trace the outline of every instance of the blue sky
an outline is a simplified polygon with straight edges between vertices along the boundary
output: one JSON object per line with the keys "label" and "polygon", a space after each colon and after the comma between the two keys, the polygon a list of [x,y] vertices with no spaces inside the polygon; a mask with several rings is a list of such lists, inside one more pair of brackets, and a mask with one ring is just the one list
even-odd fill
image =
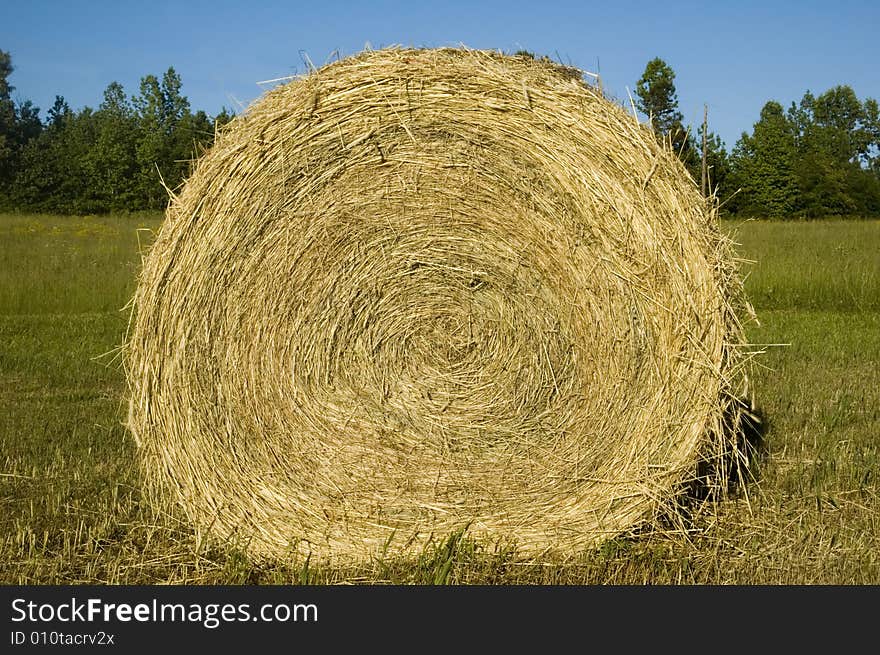
{"label": "blue sky", "polygon": [[750,130],[764,102],[774,98],[786,106],[809,89],[817,93],[837,84],[850,84],[861,99],[880,96],[880,73],[878,67],[880,1],[774,1],[630,2],[623,0],[596,2],[413,2],[272,2],[215,0],[211,2],[96,2],[8,2],[0,12],[0,49],[11,52],[16,70],[11,78],[16,98],[33,100],[43,116],[59,93],[75,108],[97,105],[108,82],[121,81],[129,95],[136,92],[140,77],[174,66],[183,78],[183,90],[194,108],[216,113],[224,105],[240,110],[262,93],[258,81],[304,72],[303,53],[318,66],[338,52],[351,55],[365,48],[394,44],[421,46],[463,45],[511,51],[522,48],[556,57],[590,71],[600,69],[606,90],[624,99],[652,57],[663,57],[675,71],[681,111],[689,124],[701,121],[703,102],[710,104],[710,127],[731,147],[743,130]]}

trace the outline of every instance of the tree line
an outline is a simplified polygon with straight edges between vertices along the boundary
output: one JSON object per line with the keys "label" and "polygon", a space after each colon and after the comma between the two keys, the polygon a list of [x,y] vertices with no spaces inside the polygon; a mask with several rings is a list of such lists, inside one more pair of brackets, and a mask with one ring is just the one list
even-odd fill
{"label": "tree line", "polygon": [[[213,142],[217,129],[234,118],[225,108],[215,116],[191,109],[179,75],[171,67],[159,78],[152,74],[141,78],[138,93],[129,97],[120,83],[110,82],[98,107],[73,111],[59,95],[43,120],[31,101],[13,101],[9,78],[13,71],[11,54],[0,50],[0,209],[80,214],[164,209],[170,189],[176,188],[189,173],[192,161]],[[834,215],[880,216],[880,115],[876,99],[860,100],[849,86],[841,84],[815,97],[810,91],[786,109],[777,101],[766,102],[750,132],[743,132],[730,153],[716,134],[684,126],[678,103],[674,71],[664,60],[651,59],[635,86],[637,108],[651,119],[652,130],[677,152],[696,181],[701,181],[704,148],[709,184],[706,192],[718,198],[724,213],[765,217],[816,217]]]}
{"label": "tree line", "polygon": [[113,82],[108,85],[97,109],[88,107],[73,111],[62,96],[58,96],[42,121],[38,109],[30,101],[14,102],[8,79],[13,70],[10,53],[0,50],[0,207],[13,210],[81,214],[165,209],[168,191],[178,186],[189,172],[192,160],[212,144],[217,128],[231,120],[232,114],[225,109],[213,117],[201,110],[193,112],[187,98],[181,92],[182,80],[172,66],[160,77],[147,75],[141,79],[138,93],[129,97],[120,83]]}
{"label": "tree line", "polygon": [[[767,101],[750,133],[744,131],[729,154],[717,134],[707,132],[705,152],[710,183],[708,192],[714,193],[727,213],[771,218],[841,216],[880,216],[880,115],[876,99],[859,100],[851,86],[838,85],[817,96],[807,91],[800,101],[785,108],[777,101]],[[655,133],[675,149],[696,181],[701,180],[703,152],[702,125],[695,130],[683,126],[683,118],[679,110],[673,70],[664,60],[656,58],[648,63],[635,88],[639,110],[649,117]]]}

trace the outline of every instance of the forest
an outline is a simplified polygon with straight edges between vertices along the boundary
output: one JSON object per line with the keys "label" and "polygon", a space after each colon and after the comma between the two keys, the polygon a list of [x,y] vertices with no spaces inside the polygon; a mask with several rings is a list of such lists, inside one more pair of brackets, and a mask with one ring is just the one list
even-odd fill
{"label": "forest", "polygon": [[[0,210],[84,215],[164,209],[171,191],[187,177],[193,160],[212,144],[218,129],[235,117],[226,107],[214,115],[192,108],[182,89],[182,79],[172,66],[160,76],[149,74],[141,78],[137,93],[130,96],[118,81],[109,83],[97,108],[72,109],[60,94],[43,117],[31,101],[19,99],[9,80],[14,71],[12,54],[0,49]],[[700,187],[702,181],[704,153],[708,180],[704,192],[717,198],[722,214],[771,218],[880,217],[880,113],[876,99],[860,99],[849,85],[838,85],[816,95],[807,89],[800,100],[785,107],[775,99],[766,101],[750,131],[743,132],[730,151],[717,135],[699,126],[685,126],[679,109],[674,70],[664,59],[650,60],[635,87],[635,104],[660,139],[671,145]]]}

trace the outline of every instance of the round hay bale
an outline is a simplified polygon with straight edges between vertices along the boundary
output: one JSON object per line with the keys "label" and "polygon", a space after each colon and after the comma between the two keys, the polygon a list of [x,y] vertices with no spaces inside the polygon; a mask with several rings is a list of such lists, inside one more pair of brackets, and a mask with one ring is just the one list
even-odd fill
{"label": "round hay bale", "polygon": [[220,538],[241,536],[252,555],[279,556],[290,551],[344,559],[402,552],[466,527],[475,538],[516,543],[519,553],[572,552],[646,522],[695,474],[698,462],[724,449],[742,338],[734,309],[740,290],[727,243],[682,164],[629,114],[566,70],[551,63],[481,51],[388,49],[347,58],[267,93],[222,133],[173,202],[140,277],[126,354],[130,391],[129,427],[139,445],[149,488],[175,500],[198,528]]}

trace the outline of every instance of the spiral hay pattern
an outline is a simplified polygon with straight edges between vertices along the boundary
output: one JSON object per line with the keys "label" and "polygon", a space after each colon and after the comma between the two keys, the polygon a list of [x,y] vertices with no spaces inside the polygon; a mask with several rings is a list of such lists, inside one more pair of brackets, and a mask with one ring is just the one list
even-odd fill
{"label": "spiral hay pattern", "polygon": [[740,363],[736,345],[742,341],[734,309],[740,292],[727,245],[683,166],[629,115],[561,68],[545,62],[479,51],[388,49],[342,60],[268,93],[224,132],[173,202],[141,274],[125,358],[130,387],[130,421],[151,490],[176,501],[196,527],[218,537],[240,537],[254,555],[280,556],[291,551],[333,558],[358,558],[377,553],[401,553],[466,526],[475,537],[516,543],[521,553],[572,552],[649,520],[692,475],[699,461],[722,451]]}

